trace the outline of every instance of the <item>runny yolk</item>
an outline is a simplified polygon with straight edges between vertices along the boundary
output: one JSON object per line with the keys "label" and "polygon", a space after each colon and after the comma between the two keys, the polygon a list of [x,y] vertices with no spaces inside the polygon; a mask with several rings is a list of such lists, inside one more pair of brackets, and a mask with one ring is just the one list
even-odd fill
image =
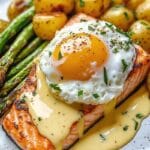
{"label": "runny yolk", "polygon": [[102,67],[105,62],[107,61],[108,53],[107,49],[104,43],[99,39],[96,36],[87,34],[85,33],[82,33],[78,34],[70,35],[68,38],[64,39],[58,46],[57,45],[52,55],[53,61],[54,61],[54,65],[57,69],[62,75],[64,79],[71,80],[80,80],[82,81],[89,80],[94,73],[96,72],[97,68],[98,68]]}

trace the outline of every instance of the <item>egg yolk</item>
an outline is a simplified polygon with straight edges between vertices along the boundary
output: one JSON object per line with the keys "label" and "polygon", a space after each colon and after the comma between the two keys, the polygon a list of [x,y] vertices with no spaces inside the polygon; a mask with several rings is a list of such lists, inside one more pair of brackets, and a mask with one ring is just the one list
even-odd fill
{"label": "egg yolk", "polygon": [[107,47],[105,46],[104,42],[97,38],[96,36],[84,33],[82,33],[78,34],[70,35],[68,38],[64,39],[58,46],[57,45],[52,55],[54,65],[57,69],[62,75],[64,79],[71,80],[80,80],[82,81],[89,80],[94,73],[95,73],[98,68],[102,67],[105,62],[107,61],[108,53]]}

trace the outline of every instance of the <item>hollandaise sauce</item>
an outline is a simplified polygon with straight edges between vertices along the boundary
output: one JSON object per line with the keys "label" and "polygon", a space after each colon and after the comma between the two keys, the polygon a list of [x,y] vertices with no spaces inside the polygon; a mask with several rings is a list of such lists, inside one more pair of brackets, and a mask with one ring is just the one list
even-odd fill
{"label": "hollandaise sauce", "polygon": [[[72,147],[72,150],[114,150],[118,149],[122,147],[130,141],[134,136],[138,130],[143,119],[150,114],[150,101],[149,97],[148,92],[145,86],[143,85],[137,92],[130,97],[120,106],[118,108],[113,110],[108,114],[101,120],[84,135],[79,141],[79,142]],[[111,108],[114,106],[108,106]],[[114,105],[114,103],[111,104]]]}
{"label": "hollandaise sauce", "polygon": [[30,93],[24,93],[27,98],[27,102],[29,109],[29,111],[31,115],[35,125],[36,125],[39,131],[43,136],[47,138],[53,143],[57,150],[58,149],[62,149],[62,143],[65,138],[69,133],[70,129],[74,122],[79,121],[81,117],[79,111],[71,106],[53,98],[49,92],[49,88],[46,82],[45,76],[40,69],[40,68],[37,64],[37,69],[36,73],[37,77],[37,88],[34,95]]}

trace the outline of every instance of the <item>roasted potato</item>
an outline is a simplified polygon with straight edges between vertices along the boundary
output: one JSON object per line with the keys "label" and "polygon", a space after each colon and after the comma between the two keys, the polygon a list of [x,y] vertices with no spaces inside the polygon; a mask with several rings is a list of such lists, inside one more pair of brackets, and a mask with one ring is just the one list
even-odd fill
{"label": "roasted potato", "polygon": [[0,33],[7,27],[9,23],[5,21],[0,19]]}
{"label": "roasted potato", "polygon": [[136,21],[132,26],[131,26],[129,31],[131,32],[131,38],[132,38],[134,42],[138,43],[142,48],[143,46],[143,50],[144,49],[148,52],[150,53],[150,23],[147,21],[141,20]]}
{"label": "roasted potato", "polygon": [[104,14],[101,18],[101,19],[112,23],[118,27],[124,30],[125,31],[127,31],[130,26],[134,21],[134,17],[133,12],[123,6],[119,5],[118,5],[111,7],[108,11],[107,10],[105,14],[104,12]]}
{"label": "roasted potato", "polygon": [[31,6],[32,0],[12,0],[12,1],[9,6],[8,11],[7,13],[10,20],[14,19],[15,17],[25,10]]}
{"label": "roasted potato", "polygon": [[119,5],[124,4],[124,0],[112,0],[111,4],[112,6],[115,5]]}
{"label": "roasted potato", "polygon": [[102,10],[103,12],[107,10],[111,4],[111,1],[113,0],[103,0],[103,9]]}
{"label": "roasted potato", "polygon": [[127,3],[127,7],[132,10],[134,10],[144,1],[142,0],[129,0]]}
{"label": "roasted potato", "polygon": [[146,20],[150,22],[150,0],[146,0],[138,6],[136,10],[136,15],[137,19],[142,19]]}
{"label": "roasted potato", "polygon": [[80,12],[82,12],[94,17],[99,17],[101,14],[101,9],[103,6],[103,1],[101,0],[76,0],[75,9],[77,13]]}
{"label": "roasted potato", "polygon": [[53,13],[49,15],[45,14],[36,14],[33,18],[33,27],[36,34],[43,39],[47,40],[51,40],[55,34],[55,32],[61,28],[62,27],[63,27],[67,20],[67,18],[65,14],[60,12],[56,12],[58,13]]}
{"label": "roasted potato", "polygon": [[150,95],[150,73],[149,71],[147,78],[147,87]]}
{"label": "roasted potato", "polygon": [[67,14],[71,12],[74,6],[74,0],[34,0],[34,3],[36,10],[37,13],[47,13],[51,12],[60,11],[65,12]]}

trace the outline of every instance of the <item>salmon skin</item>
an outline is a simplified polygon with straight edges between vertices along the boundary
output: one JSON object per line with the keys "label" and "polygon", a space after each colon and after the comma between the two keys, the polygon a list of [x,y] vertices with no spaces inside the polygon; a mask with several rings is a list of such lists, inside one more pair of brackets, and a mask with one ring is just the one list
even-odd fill
{"label": "salmon skin", "polygon": [[[52,142],[40,134],[37,128],[34,124],[30,115],[27,104],[23,101],[20,100],[21,93],[31,91],[29,92],[34,92],[36,89],[37,82],[36,75],[36,64],[32,69],[22,88],[17,92],[16,99],[12,106],[10,110],[6,115],[3,120],[2,123],[4,129],[7,133],[19,146],[21,148],[25,150],[54,150],[55,148]],[[130,93],[134,91],[137,86],[143,81],[149,69],[150,65],[150,56],[140,47],[136,45],[135,46],[137,55],[136,60],[135,60],[133,69],[130,73],[125,83],[123,92],[117,97],[117,105],[123,101]],[[84,105],[82,110],[84,123],[84,131],[88,129],[90,127],[98,120],[104,115],[104,109],[103,105],[98,105],[94,106],[90,105]],[[78,140],[79,136],[78,130],[77,127],[77,123],[74,123],[70,129],[70,133],[69,134],[64,141],[63,145],[63,149],[68,149],[74,142]],[[71,25],[74,23],[82,21],[94,19],[91,17],[87,16],[83,14],[78,14],[69,21],[66,25],[67,26]]]}

